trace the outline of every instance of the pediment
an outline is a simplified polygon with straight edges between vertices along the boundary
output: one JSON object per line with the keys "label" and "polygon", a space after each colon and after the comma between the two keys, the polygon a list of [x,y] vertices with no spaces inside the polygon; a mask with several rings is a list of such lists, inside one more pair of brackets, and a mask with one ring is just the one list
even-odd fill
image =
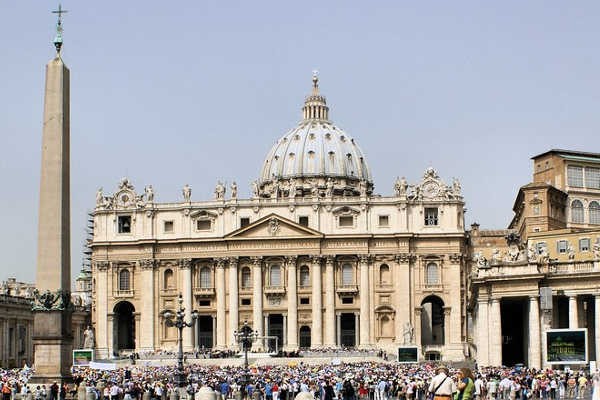
{"label": "pediment", "polygon": [[319,238],[323,236],[320,232],[304,226],[300,225],[293,221],[274,214],[270,214],[260,219],[245,227],[232,232],[225,236],[226,239],[264,239],[315,238]]}

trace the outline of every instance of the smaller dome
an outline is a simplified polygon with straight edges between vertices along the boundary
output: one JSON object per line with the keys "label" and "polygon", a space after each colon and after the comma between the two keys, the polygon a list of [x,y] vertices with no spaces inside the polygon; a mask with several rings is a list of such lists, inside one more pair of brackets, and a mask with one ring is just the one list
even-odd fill
{"label": "smaller dome", "polygon": [[303,120],[293,129],[276,142],[264,160],[258,184],[258,195],[262,197],[290,197],[312,195],[317,197],[339,195],[351,196],[371,194],[373,187],[371,174],[363,153],[353,138],[329,121],[329,109],[326,104],[326,98],[319,93],[318,77],[313,74],[313,86],[311,95],[307,96],[303,109]]}

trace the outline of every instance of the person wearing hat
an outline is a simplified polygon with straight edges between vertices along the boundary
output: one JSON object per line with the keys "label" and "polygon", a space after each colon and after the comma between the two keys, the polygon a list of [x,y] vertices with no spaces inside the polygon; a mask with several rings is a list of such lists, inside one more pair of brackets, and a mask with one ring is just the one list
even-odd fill
{"label": "person wearing hat", "polygon": [[453,382],[449,375],[449,369],[445,366],[441,365],[436,368],[436,375],[432,379],[428,389],[430,395],[433,395],[433,400],[448,400],[452,398],[453,388]]}

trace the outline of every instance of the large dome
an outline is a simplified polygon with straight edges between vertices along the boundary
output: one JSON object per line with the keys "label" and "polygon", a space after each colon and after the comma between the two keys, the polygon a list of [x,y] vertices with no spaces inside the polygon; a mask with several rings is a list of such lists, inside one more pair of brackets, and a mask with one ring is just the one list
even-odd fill
{"label": "large dome", "polygon": [[318,79],[313,75],[313,90],[311,95],[307,97],[303,109],[303,120],[293,129],[275,143],[264,160],[258,184],[260,197],[292,197],[310,194],[317,196],[350,195],[365,195],[371,192],[373,187],[371,173],[363,153],[353,138],[328,120],[328,109],[325,98],[319,94]]}

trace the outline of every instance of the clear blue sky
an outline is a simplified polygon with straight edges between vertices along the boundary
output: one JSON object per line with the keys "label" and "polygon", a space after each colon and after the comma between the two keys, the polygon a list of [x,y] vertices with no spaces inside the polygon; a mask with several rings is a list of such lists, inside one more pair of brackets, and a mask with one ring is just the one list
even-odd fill
{"label": "clear blue sky", "polygon": [[[79,269],[86,211],[93,207],[98,186],[112,193],[121,177],[128,176],[140,192],[146,184],[153,184],[157,201],[178,201],[183,184],[191,184],[194,200],[210,199],[216,180],[237,181],[242,195],[249,195],[249,183],[258,177],[261,164],[272,143],[298,122],[304,96],[309,93],[312,69],[320,70],[322,93],[327,96],[331,119],[357,140],[368,158],[378,193],[391,194],[394,177],[405,175],[411,183],[418,180],[427,166],[434,166],[448,183],[454,175],[461,180],[468,210],[467,223],[477,221],[485,228],[505,228],[512,217],[511,207],[518,187],[531,181],[531,156],[555,147],[599,152],[600,42],[600,3],[596,1],[565,2],[561,1],[444,2],[356,1],[298,2],[276,1],[113,1],[91,2],[65,0],[63,59],[71,69],[72,253],[74,273]],[[1,251],[0,280],[12,276],[31,282],[35,276],[44,66],[52,56],[56,3],[36,0],[0,1],[0,55],[0,117]]]}

